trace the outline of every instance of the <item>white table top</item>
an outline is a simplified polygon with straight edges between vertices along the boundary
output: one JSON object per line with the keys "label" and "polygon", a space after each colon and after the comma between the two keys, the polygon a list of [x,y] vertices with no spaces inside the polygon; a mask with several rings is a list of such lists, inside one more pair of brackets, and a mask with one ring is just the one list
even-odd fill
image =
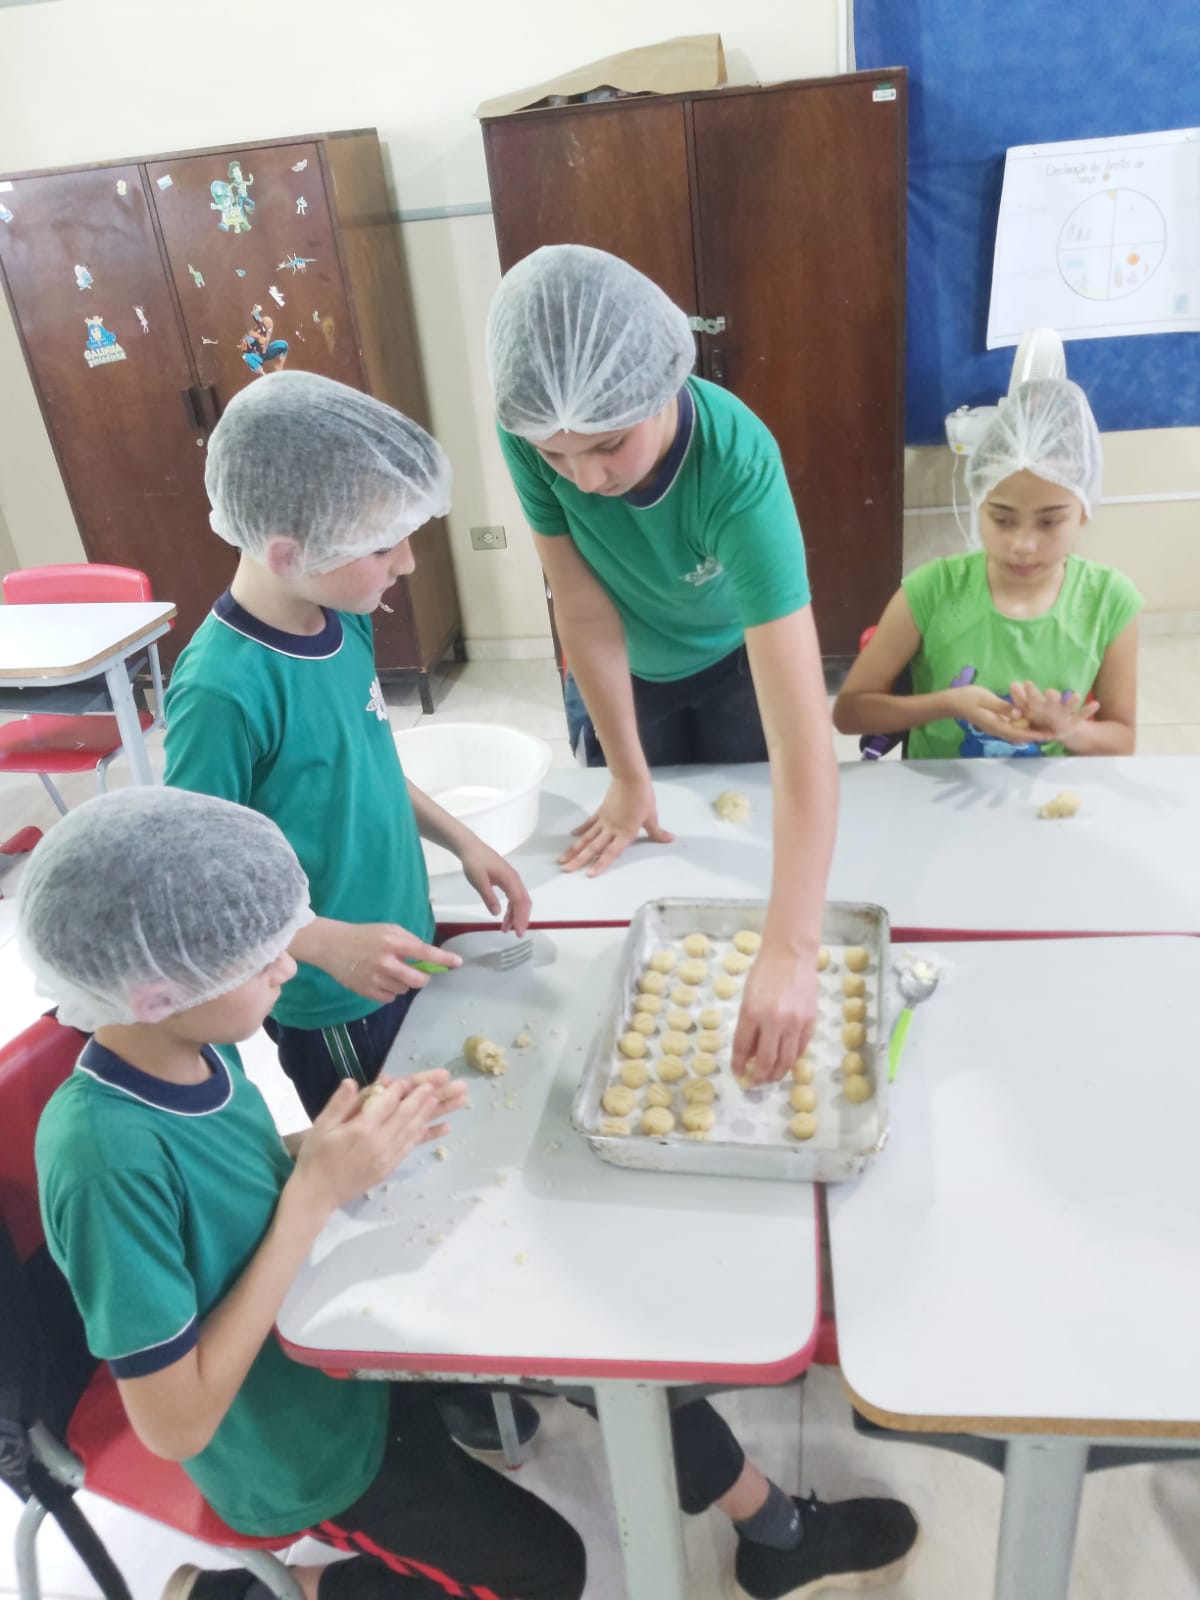
{"label": "white table top", "polygon": [[122,655],[163,630],[177,610],[172,602],[150,602],[0,606],[0,681],[64,680],[98,671],[116,655]]}
{"label": "white table top", "polygon": [[[818,1322],[817,1237],[813,1190],[808,1184],[634,1172],[602,1162],[569,1125],[570,1108],[592,1034],[615,982],[622,935],[613,929],[535,935],[536,960],[504,974],[474,966],[438,978],[418,999],[392,1054],[393,1071],[453,1063],[470,1076],[472,1109],[454,1118],[445,1162],[426,1149],[406,1164],[387,1186],[329,1223],[283,1305],[277,1327],[290,1354],[331,1367],[681,1381],[781,1381],[808,1366]],[[481,1031],[508,1045],[527,1024],[534,1042],[526,1051],[510,1049],[508,1074],[491,1080],[466,1069],[459,1054],[466,1035]],[[495,945],[495,935],[476,933],[455,942],[463,952]]]}
{"label": "white table top", "polygon": [[[1196,819],[1200,814],[1200,757],[1134,757],[1045,760],[850,763],[842,766],[839,832],[828,892],[829,899],[881,903],[897,927],[1024,931],[1200,932],[1200,848],[1196,844]],[[667,768],[655,776],[661,822],[678,835],[673,846],[639,843],[599,878],[563,873],[555,863],[575,827],[604,796],[608,776],[603,770],[554,769],[544,782],[538,833],[511,856],[532,891],[535,920],[549,923],[627,921],[644,902],[661,896],[764,897],[769,893],[771,808],[768,767]],[[431,879],[434,909],[443,922],[487,923],[489,915],[460,873]],[[1064,787],[1080,793],[1084,806],[1077,817],[1053,823],[1036,818],[1036,808]],[[751,819],[744,825],[722,823],[711,804],[723,789],[737,789],[751,799]]]}
{"label": "white table top", "polygon": [[1109,1423],[1104,1432],[1171,1433],[1170,1424],[1200,1424],[1200,1211],[1196,1188],[1196,1138],[1200,1123],[1200,1074],[1194,1070],[1196,997],[1200,990],[1200,938],[930,944],[949,964],[936,994],[915,1015],[892,1098],[890,1146],[860,1181],[828,1191],[840,1356],[847,1382],[873,1415],[900,1425],[932,1419],[1049,1419],[1063,1431],[1066,1418]]}

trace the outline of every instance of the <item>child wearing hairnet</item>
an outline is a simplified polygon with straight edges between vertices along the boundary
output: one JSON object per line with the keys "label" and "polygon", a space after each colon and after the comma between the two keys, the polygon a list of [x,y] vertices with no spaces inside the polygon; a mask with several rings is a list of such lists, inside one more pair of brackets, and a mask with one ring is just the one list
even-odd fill
{"label": "child wearing hairnet", "polygon": [[[290,1282],[332,1213],[382,1180],[419,1145],[442,1136],[466,1094],[443,1069],[387,1082],[367,1102],[345,1078],[311,1128],[284,1143],[234,1047],[254,1033],[296,969],[288,948],[312,919],[304,872],[278,827],[258,813],[209,796],[155,786],[88,801],[66,817],[38,847],[22,885],[18,929],[22,954],[64,1022],[91,1033],[75,1070],[51,1097],[38,1126],[36,1156],[45,1238],[78,1303],[92,1353],[109,1364],[131,1425],[149,1451],[182,1465],[210,1505],[235,1530],[256,1537],[311,1535],[354,1555],[336,1566],[290,1568],[307,1600],[443,1600],[447,1592],[578,1600],[585,1584],[583,1544],[558,1513],[453,1445],[426,1386],[339,1381],[285,1357],[272,1331]],[[163,1600],[270,1600],[249,1571],[200,1572],[190,1565],[173,1574]]]}
{"label": "child wearing hairnet", "polygon": [[[848,676],[834,709],[835,724],[843,733],[905,734],[908,758],[1131,754],[1135,748],[1138,592],[1123,574],[1075,555],[1074,546],[1101,492],[1101,444],[1093,415],[1082,389],[1066,379],[1034,379],[1006,398],[968,463],[967,478],[979,550],[929,562],[907,577]],[[912,694],[894,694],[894,682],[911,663]]]}
{"label": "child wearing hairnet", "polygon": [[686,316],[650,279],[607,252],[566,244],[537,250],[505,275],[491,307],[486,340],[500,441],[553,595],[558,631],[593,727],[588,761],[610,768],[609,791],[560,864],[600,873],[644,830],[654,842],[671,842],[658,820],[651,768],[676,763],[772,762],[774,866],[762,951],[749,976],[732,1054],[735,1073],[776,1080],[789,1070],[811,1036],[817,1005],[816,965],[836,812],[836,773],[820,653],[812,613],[803,542],[778,448],[764,424],[728,390],[690,375],[696,349]]}
{"label": "child wearing hairnet", "polygon": [[449,848],[491,912],[500,912],[497,889],[508,898],[503,928],[525,932],[530,899],[518,874],[505,860],[404,778],[376,671],[370,616],[399,577],[414,570],[410,534],[449,507],[450,468],[441,447],[420,427],[372,397],[317,375],[293,371],[264,378],[232,400],[210,438],[206,471],[213,529],[242,552],[233,580],[179,658],[166,697],[166,782],[250,805],[278,822],[308,874],[316,917],[292,944],[299,972],[284,988],[265,1026],[308,1114],[315,1117],[344,1076],[368,1084],[379,1071],[415,993],[431,980],[410,963],[419,959],[456,967],[460,959],[429,944],[435,930],[420,836]]}

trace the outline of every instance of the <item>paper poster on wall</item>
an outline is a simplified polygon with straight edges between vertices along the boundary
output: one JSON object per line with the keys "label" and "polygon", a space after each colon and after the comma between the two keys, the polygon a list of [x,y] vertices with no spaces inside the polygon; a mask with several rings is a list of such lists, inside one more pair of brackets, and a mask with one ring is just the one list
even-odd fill
{"label": "paper poster on wall", "polygon": [[987,338],[988,349],[1016,344],[1027,328],[1052,326],[1065,340],[1200,330],[1200,129],[1193,128],[1107,140],[1083,140],[1008,149],[995,246]]}

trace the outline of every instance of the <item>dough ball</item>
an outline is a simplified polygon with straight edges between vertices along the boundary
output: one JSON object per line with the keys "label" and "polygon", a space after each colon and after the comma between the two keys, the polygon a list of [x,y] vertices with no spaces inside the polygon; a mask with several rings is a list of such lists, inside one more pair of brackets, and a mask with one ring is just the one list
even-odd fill
{"label": "dough ball", "polygon": [[690,1011],[676,1008],[668,1011],[666,1018],[666,1025],[669,1030],[685,1033],[689,1032],[696,1026]]}
{"label": "dough ball", "polygon": [[690,1043],[685,1034],[675,1031],[668,1031],[663,1034],[660,1042],[662,1051],[664,1055],[679,1057],[686,1055],[691,1047]]}
{"label": "dough ball", "polygon": [[700,998],[700,992],[698,988],[685,984],[680,984],[673,989],[670,998],[674,1006],[683,1008],[690,1007]]}
{"label": "dough ball", "polygon": [[358,1114],[370,1119],[378,1114],[381,1108],[378,1103],[379,1099],[385,1092],[385,1084],[374,1082],[360,1091],[358,1096],[357,1107]]}
{"label": "dough ball", "polygon": [[677,1082],[687,1076],[687,1068],[679,1056],[665,1055],[659,1060],[657,1067],[657,1075],[660,1080],[665,1083]]}
{"label": "dough ball", "polygon": [[866,1016],[866,1003],[862,997],[853,997],[845,1000],[842,1007],[843,1017],[846,1022],[863,1022]]}
{"label": "dough ball", "polygon": [[690,959],[681,964],[678,970],[678,976],[681,982],[686,985],[700,985],[706,982],[708,975],[708,967],[705,961],[697,959]]}
{"label": "dough ball", "polygon": [[617,1117],[624,1117],[634,1110],[637,1102],[637,1096],[634,1089],[619,1083],[608,1088],[603,1095],[601,1104],[605,1112]]}
{"label": "dough ball", "polygon": [[700,1104],[688,1104],[683,1111],[681,1119],[685,1129],[694,1132],[707,1132],[714,1126],[716,1118],[711,1106]]}
{"label": "dough ball", "polygon": [[811,1112],[815,1109],[817,1102],[817,1097],[813,1089],[809,1085],[795,1084],[791,1090],[789,1096],[791,1106],[795,1112]]}
{"label": "dough ball", "polygon": [[848,1022],[841,1028],[841,1040],[847,1050],[858,1050],[865,1041],[865,1028],[861,1022]]}
{"label": "dough ball", "polygon": [[842,986],[843,994],[848,998],[862,997],[865,993],[866,985],[865,979],[861,974],[847,973],[842,980]]}
{"label": "dough ball", "polygon": [[676,958],[673,952],[667,949],[663,949],[656,952],[650,957],[648,965],[651,970],[664,974],[672,972],[676,964]]}
{"label": "dough ball", "polygon": [[671,1111],[663,1107],[651,1106],[646,1109],[642,1116],[641,1125],[643,1132],[649,1135],[660,1136],[671,1133],[675,1126],[675,1118]]}
{"label": "dough ball", "polygon": [[463,1055],[468,1064],[488,1075],[497,1076],[506,1072],[507,1064],[504,1048],[485,1036],[476,1034],[468,1037],[463,1046]]}
{"label": "dough ball", "polygon": [[847,947],[844,956],[845,965],[850,972],[859,973],[866,971],[869,964],[869,953],[866,948],[859,946]]}
{"label": "dough ball", "polygon": [[720,1008],[714,1006],[704,1008],[699,1014],[699,1022],[701,1029],[711,1031],[720,1029],[723,1019]]}
{"label": "dough ball", "polygon": [[635,1012],[653,1015],[658,1014],[662,1008],[662,998],[656,994],[640,993],[635,1002]]}
{"label": "dough ball", "polygon": [[637,1059],[645,1056],[647,1049],[646,1039],[640,1032],[630,1031],[623,1034],[618,1041],[618,1049],[623,1056],[632,1059]]}
{"label": "dough ball", "polygon": [[630,1132],[630,1126],[627,1120],[608,1117],[601,1119],[598,1132],[603,1135],[614,1136],[628,1136]]}
{"label": "dough ball", "polygon": [[657,1024],[656,1020],[652,1015],[642,1012],[636,1012],[633,1017],[630,1024],[632,1031],[647,1037],[656,1032]]}
{"label": "dough ball", "polygon": [[822,946],[818,951],[817,966],[818,971],[824,971],[830,966],[830,953],[827,947]]}
{"label": "dough ball", "polygon": [[792,1078],[796,1084],[809,1084],[813,1081],[814,1071],[813,1063],[806,1057],[800,1057],[795,1063],[792,1070]]}
{"label": "dough ball", "polygon": [[817,1131],[817,1122],[815,1116],[808,1112],[800,1112],[793,1116],[789,1123],[789,1131],[796,1139],[804,1141],[811,1139]]}
{"label": "dough ball", "polygon": [[722,1033],[718,1030],[704,1030],[697,1034],[696,1041],[696,1048],[702,1052],[712,1054],[719,1050],[722,1044]]}
{"label": "dough ball", "polygon": [[846,1077],[865,1074],[866,1068],[864,1057],[857,1051],[850,1051],[843,1056],[841,1064],[841,1070]]}
{"label": "dough ball", "polygon": [[722,973],[715,978],[713,985],[713,989],[717,998],[726,1000],[734,998],[738,994],[740,986],[738,980],[733,976]]}
{"label": "dough ball", "polygon": [[648,1069],[642,1061],[627,1061],[622,1065],[619,1075],[623,1084],[632,1088],[639,1088],[646,1084],[649,1076]]}
{"label": "dough ball", "polygon": [[648,1086],[645,1097],[647,1106],[671,1107],[673,1096],[670,1088],[661,1083],[653,1083]]}
{"label": "dough ball", "polygon": [[717,1059],[712,1053],[700,1052],[693,1057],[691,1064],[693,1071],[703,1077],[710,1076],[718,1071],[719,1064]]}
{"label": "dough ball", "polygon": [[750,817],[750,800],[745,794],[735,791],[723,791],[714,802],[714,811],[720,820],[730,823],[745,823]]}
{"label": "dough ball", "polygon": [[704,1078],[690,1078],[682,1086],[682,1095],[685,1102],[689,1104],[710,1104],[716,1099],[716,1089],[712,1082]]}
{"label": "dough ball", "polygon": [[666,978],[662,973],[654,970],[648,970],[641,975],[638,980],[638,988],[644,993],[655,995],[660,995],[666,990]]}
{"label": "dough ball", "polygon": [[739,951],[733,951],[723,958],[722,965],[726,973],[733,975],[739,975],[744,974],[750,965],[749,957]]}
{"label": "dough ball", "polygon": [[1080,809],[1082,802],[1078,795],[1070,791],[1062,791],[1054,796],[1051,800],[1038,809],[1039,818],[1059,819],[1074,816]]}
{"label": "dough ball", "polygon": [[736,951],[751,956],[756,955],[761,946],[762,938],[759,933],[749,930],[740,930],[734,935],[732,943]]}
{"label": "dough ball", "polygon": [[873,1089],[869,1078],[864,1075],[855,1075],[845,1079],[842,1086],[842,1091],[846,1099],[854,1103],[863,1103],[872,1097]]}
{"label": "dough ball", "polygon": [[683,941],[683,947],[687,956],[693,958],[699,958],[707,956],[711,949],[711,942],[705,934],[696,932],[686,936]]}

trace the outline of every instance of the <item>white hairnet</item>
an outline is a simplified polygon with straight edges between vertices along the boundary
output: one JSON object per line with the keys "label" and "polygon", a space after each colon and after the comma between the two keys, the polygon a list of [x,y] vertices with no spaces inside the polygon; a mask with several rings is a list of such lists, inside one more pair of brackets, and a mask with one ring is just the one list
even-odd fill
{"label": "white hairnet", "polygon": [[379,400],[317,374],[284,371],[258,378],[231,401],[209,439],[205,483],[212,506],[210,524],[222,538],[260,560],[271,536],[286,535],[300,547],[298,575],[323,573],[401,541],[430,519],[449,510],[451,473],[446,454],[424,429]]}
{"label": "white hairnet", "polygon": [[69,813],[38,843],[24,876],[18,906],[19,946],[41,992],[57,1003],[62,1021],[87,1032],[105,1024],[155,1021],[228,992],[268,967],[311,919],[306,875],[277,825],[261,814],[224,800],[172,787],[136,787],[90,800]]}
{"label": "white hairnet", "polygon": [[1066,379],[1029,379],[999,403],[999,416],[992,422],[968,460],[965,478],[972,503],[976,508],[1000,482],[1024,469],[1075,494],[1090,517],[1101,491],[1102,453],[1099,433],[1088,401],[1081,387]]}
{"label": "white hairnet", "polygon": [[618,257],[582,245],[541,247],[512,268],[503,279],[490,307],[487,331],[487,354],[499,425],[511,434],[540,441],[562,430],[584,435],[614,431],[640,423],[663,409],[680,390],[695,362],[695,343],[686,316],[655,283]]}

